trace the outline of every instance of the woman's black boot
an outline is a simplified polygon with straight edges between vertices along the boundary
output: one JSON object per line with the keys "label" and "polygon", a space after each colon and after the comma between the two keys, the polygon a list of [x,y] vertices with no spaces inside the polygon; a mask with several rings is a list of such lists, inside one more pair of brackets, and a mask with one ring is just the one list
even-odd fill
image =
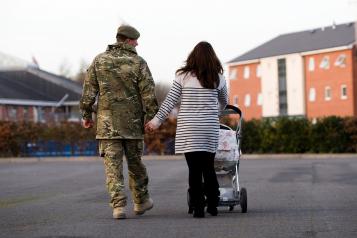
{"label": "woman's black boot", "polygon": [[213,207],[209,206],[207,207],[207,211],[210,215],[215,216],[217,216],[218,212],[218,211],[217,207]]}
{"label": "woman's black boot", "polygon": [[202,207],[203,208],[199,207],[201,208],[194,208],[193,213],[193,217],[196,218],[204,218],[205,216],[204,208]]}

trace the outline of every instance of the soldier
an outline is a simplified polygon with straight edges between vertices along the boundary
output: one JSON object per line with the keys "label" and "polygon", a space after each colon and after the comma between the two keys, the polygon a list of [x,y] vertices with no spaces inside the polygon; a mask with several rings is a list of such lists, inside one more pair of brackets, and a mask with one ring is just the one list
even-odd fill
{"label": "soldier", "polygon": [[127,198],[124,191],[123,164],[123,155],[125,155],[128,165],[129,185],[134,203],[134,214],[141,215],[153,207],[153,201],[148,194],[148,177],[146,169],[142,162],[144,123],[152,119],[158,109],[153,78],[146,62],[142,57],[138,56],[135,48],[138,44],[137,40],[140,34],[133,26],[123,25],[118,28],[117,35],[117,43],[108,46],[107,50],[95,57],[87,72],[87,76],[84,82],[82,97],[80,101],[80,107],[82,114],[82,127],[89,128],[93,126],[92,113],[94,112],[93,105],[98,95],[96,123],[96,137],[99,141],[99,148],[100,156],[104,158],[107,188],[111,198],[110,203],[113,209],[113,218],[120,219],[126,218],[125,209]]}

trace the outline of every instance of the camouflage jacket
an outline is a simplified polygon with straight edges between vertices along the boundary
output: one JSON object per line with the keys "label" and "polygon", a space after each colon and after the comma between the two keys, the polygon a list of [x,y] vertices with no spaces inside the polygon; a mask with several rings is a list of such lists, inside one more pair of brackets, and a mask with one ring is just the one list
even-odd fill
{"label": "camouflage jacket", "polygon": [[107,50],[95,57],[87,72],[87,76],[83,85],[83,91],[80,103],[80,107],[83,119],[92,119],[93,105],[98,95],[98,102],[96,116],[97,129],[96,136],[97,139],[142,139],[144,131],[144,122],[152,119],[158,110],[158,106],[155,94],[155,85],[151,73],[145,60],[138,56],[134,47],[124,43],[118,43],[108,46]]}

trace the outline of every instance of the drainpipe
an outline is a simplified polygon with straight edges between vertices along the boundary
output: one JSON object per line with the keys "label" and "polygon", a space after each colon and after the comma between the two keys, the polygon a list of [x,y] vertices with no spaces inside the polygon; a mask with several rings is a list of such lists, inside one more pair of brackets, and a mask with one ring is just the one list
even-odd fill
{"label": "drainpipe", "polygon": [[65,94],[61,100],[57,103],[55,107],[57,108],[63,105],[64,101],[67,99],[69,95],[67,94]]}
{"label": "drainpipe", "polygon": [[[55,108],[57,108],[63,105],[63,104],[68,97],[70,95],[66,94],[62,97],[62,98],[55,106]],[[56,118],[55,116],[55,121],[58,121],[58,117]],[[64,117],[66,118],[66,114]],[[53,107],[54,111],[55,111],[55,110]]]}

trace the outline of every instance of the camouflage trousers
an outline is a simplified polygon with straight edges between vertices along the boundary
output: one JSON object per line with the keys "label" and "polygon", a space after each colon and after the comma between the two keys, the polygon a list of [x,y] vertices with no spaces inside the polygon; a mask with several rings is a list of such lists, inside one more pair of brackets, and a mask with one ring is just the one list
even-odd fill
{"label": "camouflage trousers", "polygon": [[141,160],[141,156],[143,151],[143,140],[129,139],[112,139],[110,140],[99,140],[99,146],[100,154],[104,159],[106,179],[106,186],[111,198],[110,202],[110,206],[114,208],[117,207],[124,207],[127,203],[127,197],[125,193],[125,188],[123,172],[123,155],[125,155],[128,165],[129,185],[134,203],[143,203],[149,198],[148,189],[148,177],[146,169]]}

